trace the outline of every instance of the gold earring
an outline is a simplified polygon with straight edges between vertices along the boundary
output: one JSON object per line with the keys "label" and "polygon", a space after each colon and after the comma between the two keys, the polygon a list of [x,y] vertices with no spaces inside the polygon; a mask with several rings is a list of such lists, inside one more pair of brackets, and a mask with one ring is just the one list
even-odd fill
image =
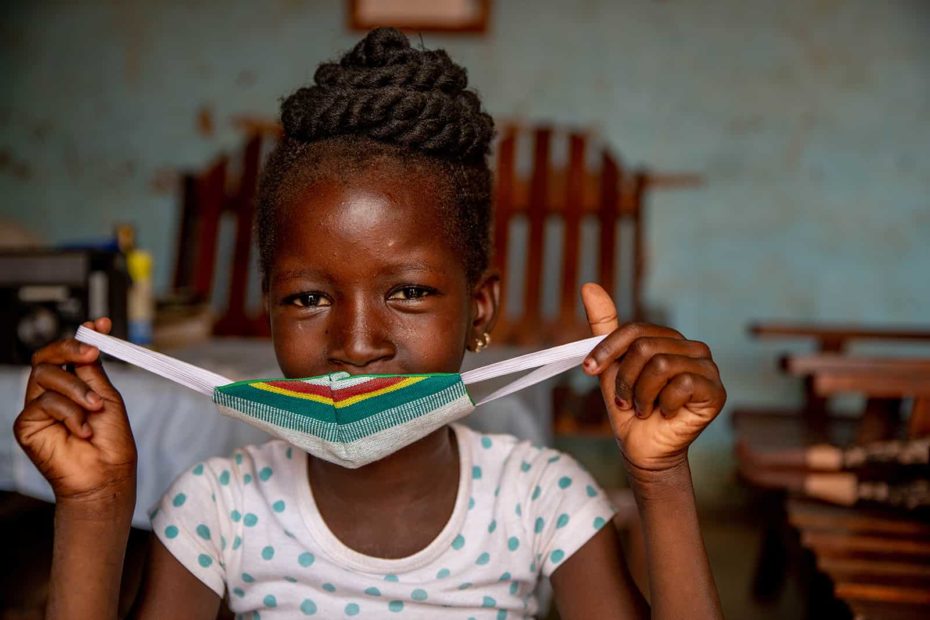
{"label": "gold earring", "polygon": [[491,341],[491,337],[489,333],[485,332],[475,341],[474,347],[474,352],[479,353],[485,349],[489,345]]}

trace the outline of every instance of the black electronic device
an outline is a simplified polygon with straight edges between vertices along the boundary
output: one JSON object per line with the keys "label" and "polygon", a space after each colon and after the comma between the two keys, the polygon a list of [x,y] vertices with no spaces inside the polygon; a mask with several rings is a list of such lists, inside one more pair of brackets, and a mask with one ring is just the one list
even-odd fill
{"label": "black electronic device", "polygon": [[57,339],[73,335],[81,323],[91,318],[107,316],[113,320],[112,334],[125,339],[127,334],[127,300],[130,281],[124,255],[117,251],[89,250],[35,250],[31,251],[0,252],[0,364],[27,364],[36,350]]}

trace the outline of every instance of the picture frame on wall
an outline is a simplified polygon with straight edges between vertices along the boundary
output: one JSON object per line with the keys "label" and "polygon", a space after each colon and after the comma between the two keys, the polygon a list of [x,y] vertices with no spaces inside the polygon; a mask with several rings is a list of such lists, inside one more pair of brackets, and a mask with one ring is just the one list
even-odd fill
{"label": "picture frame on wall", "polygon": [[405,31],[448,33],[466,33],[481,34],[487,32],[491,0],[348,0],[349,22],[350,29],[357,31],[366,31],[379,27],[394,27]]}

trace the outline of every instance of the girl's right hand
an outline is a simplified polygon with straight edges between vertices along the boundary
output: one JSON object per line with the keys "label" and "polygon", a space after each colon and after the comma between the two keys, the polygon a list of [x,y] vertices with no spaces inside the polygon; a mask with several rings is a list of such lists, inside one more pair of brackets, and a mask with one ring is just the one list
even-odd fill
{"label": "girl's right hand", "polygon": [[[28,456],[51,485],[58,501],[100,502],[107,503],[119,496],[133,502],[135,486],[136,449],[122,397],[110,382],[99,362],[99,349],[73,339],[64,339],[51,344],[36,352],[32,360],[32,371],[27,385],[24,408],[14,423],[14,434]],[[110,319],[102,318],[83,325],[106,334],[112,329]]]}

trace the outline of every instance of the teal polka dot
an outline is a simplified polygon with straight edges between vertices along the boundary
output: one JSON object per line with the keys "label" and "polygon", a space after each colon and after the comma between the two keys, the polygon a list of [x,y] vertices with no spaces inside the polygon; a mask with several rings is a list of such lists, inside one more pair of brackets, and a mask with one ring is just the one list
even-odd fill
{"label": "teal polka dot", "polygon": [[245,474],[243,477],[243,482],[246,486],[247,485],[251,483],[253,478],[251,474]]}
{"label": "teal polka dot", "polygon": [[295,578],[290,576],[286,576],[285,575],[284,580],[290,583],[297,583],[298,580]]}
{"label": "teal polka dot", "polygon": [[496,520],[492,520],[490,524],[489,523],[488,532],[492,533],[496,530],[497,524]]}
{"label": "teal polka dot", "polygon": [[496,615],[497,620],[506,620],[508,614],[507,610],[501,609],[497,611],[497,617]]}
{"label": "teal polka dot", "polygon": [[178,528],[173,525],[168,525],[164,531],[165,535],[168,539],[172,539],[176,538],[179,532]]}
{"label": "teal polka dot", "polygon": [[596,517],[593,522],[593,526],[594,528],[599,530],[600,529],[604,526],[606,522],[604,518],[600,517]]}
{"label": "teal polka dot", "polygon": [[336,587],[331,583],[323,583],[322,588],[326,591],[331,593],[336,591]]}
{"label": "teal polka dot", "polygon": [[264,597],[263,602],[264,605],[269,608],[274,608],[277,606],[276,597],[269,594]]}
{"label": "teal polka dot", "polygon": [[504,572],[500,577],[498,580],[500,582],[507,581],[511,579],[512,577],[510,572]]}
{"label": "teal polka dot", "polygon": [[495,488],[494,496],[497,497],[499,496],[500,489],[500,485]]}
{"label": "teal polka dot", "polygon": [[303,552],[298,557],[298,563],[303,567],[308,567],[310,566],[315,562],[315,555],[309,552]]}
{"label": "teal polka dot", "polygon": [[522,461],[521,466],[521,471],[525,473],[526,472],[528,472],[531,468],[531,467],[530,463],[526,461]]}
{"label": "teal polka dot", "polygon": [[227,542],[224,536],[221,535],[220,538],[221,546],[221,550],[225,550],[226,546],[227,546]]}
{"label": "teal polka dot", "polygon": [[241,577],[244,583],[253,583],[255,580],[253,576],[248,573],[242,573]]}
{"label": "teal polka dot", "polygon": [[458,586],[458,590],[464,590],[469,588],[473,585],[472,584],[471,582],[467,582],[463,583]]}
{"label": "teal polka dot", "polygon": [[474,498],[469,498],[469,502],[468,507],[469,510],[473,509],[475,505],[475,501]]}
{"label": "teal polka dot", "polygon": [[273,472],[270,467],[263,467],[259,472],[259,477],[262,482],[266,481],[272,476]]}
{"label": "teal polka dot", "polygon": [[490,557],[489,553],[485,552],[478,556],[475,563],[478,565],[486,565],[490,561]]}
{"label": "teal polka dot", "polygon": [[243,460],[243,455],[240,453],[236,453],[235,456],[235,461],[237,465],[241,465],[241,464]]}
{"label": "teal polka dot", "polygon": [[233,522],[239,522],[242,517],[240,512],[237,510],[232,510],[230,514],[230,516]]}
{"label": "teal polka dot", "polygon": [[198,464],[193,468],[192,473],[195,475],[202,475],[204,470],[204,465],[202,464]]}
{"label": "teal polka dot", "polygon": [[556,528],[559,529],[565,527],[568,523],[570,519],[569,515],[563,512],[558,518],[556,524]]}
{"label": "teal polka dot", "polygon": [[569,476],[565,476],[560,478],[558,482],[558,486],[562,489],[568,488],[572,484],[572,480]]}
{"label": "teal polka dot", "polygon": [[541,494],[541,487],[538,485],[536,485],[532,494],[531,499],[531,500],[535,500],[539,498]]}
{"label": "teal polka dot", "polygon": [[519,589],[519,582],[515,581],[514,581],[510,583],[509,591],[511,595],[516,595]]}
{"label": "teal polka dot", "polygon": [[427,600],[428,596],[427,592],[424,590],[420,588],[413,590],[411,594],[411,598],[416,601],[421,602]]}
{"label": "teal polka dot", "polygon": [[446,568],[442,568],[437,572],[436,577],[438,579],[444,579],[450,576],[450,570]]}
{"label": "teal polka dot", "polygon": [[241,545],[242,541],[240,537],[236,536],[234,539],[232,547],[233,550],[237,550]]}
{"label": "teal polka dot", "polygon": [[273,510],[278,513],[280,513],[284,511],[286,506],[285,502],[282,500],[277,500],[272,506]]}
{"label": "teal polka dot", "polygon": [[244,596],[245,592],[242,588],[237,587],[233,589],[233,593],[240,598]]}
{"label": "teal polka dot", "polygon": [[252,527],[256,525],[258,521],[258,517],[252,513],[247,513],[243,519],[243,524],[248,527]]}
{"label": "teal polka dot", "polygon": [[518,538],[513,536],[508,539],[507,546],[510,551],[515,551],[519,548],[520,542]]}
{"label": "teal polka dot", "polygon": [[159,507],[155,507],[151,512],[149,516],[150,516],[150,520],[154,520],[154,519],[159,512]]}
{"label": "teal polka dot", "polygon": [[586,493],[588,497],[593,497],[597,496],[598,492],[597,491],[592,485],[588,484],[587,486],[586,484]]}
{"label": "teal polka dot", "polygon": [[265,546],[261,552],[261,557],[266,560],[270,560],[274,557],[275,549],[271,546]]}
{"label": "teal polka dot", "polygon": [[293,452],[291,447],[288,447],[286,451],[286,458],[288,459],[292,459],[292,456]]}
{"label": "teal polka dot", "polygon": [[355,616],[360,612],[360,608],[358,604],[354,603],[350,603],[346,605],[345,610],[346,615],[351,616]]}
{"label": "teal polka dot", "polygon": [[482,470],[480,466],[473,466],[472,471],[472,475],[473,479],[478,480],[482,478]]}
{"label": "teal polka dot", "polygon": [[531,562],[529,569],[531,573],[535,573],[536,571],[536,565],[535,561],[533,562]]}
{"label": "teal polka dot", "polygon": [[215,493],[211,493],[211,499],[213,503],[216,503],[216,498]]}
{"label": "teal polka dot", "polygon": [[451,545],[453,549],[459,550],[463,547],[465,543],[465,539],[462,535],[458,535],[453,541]]}
{"label": "teal polka dot", "polygon": [[557,564],[557,563],[561,562],[564,557],[564,552],[560,549],[556,549],[550,553],[550,561]]}
{"label": "teal polka dot", "polygon": [[229,484],[230,478],[230,473],[228,470],[224,470],[219,476],[219,480],[220,484],[225,486]]}
{"label": "teal polka dot", "polygon": [[560,455],[556,455],[551,457],[546,461],[551,464],[558,461],[559,459],[560,461]]}
{"label": "teal polka dot", "polygon": [[389,611],[397,613],[402,611],[404,607],[403,601],[398,600],[394,600],[389,602],[388,607]]}
{"label": "teal polka dot", "polygon": [[173,498],[172,502],[175,507],[181,507],[185,503],[187,498],[184,493],[177,493]]}
{"label": "teal polka dot", "polygon": [[492,608],[496,606],[496,600],[488,595],[483,597],[482,607],[487,608]]}
{"label": "teal polka dot", "polygon": [[518,516],[522,516],[522,511],[521,504],[519,503],[517,503],[515,509],[515,514]]}
{"label": "teal polka dot", "polygon": [[534,524],[534,533],[541,533],[544,528],[545,522],[542,517],[537,517]]}
{"label": "teal polka dot", "polygon": [[209,567],[213,563],[213,559],[209,556],[201,553],[198,557],[198,562],[201,566],[205,568]]}
{"label": "teal polka dot", "polygon": [[315,614],[317,610],[317,606],[312,600],[308,599],[304,599],[301,604],[300,607],[301,612],[305,615],[311,615]]}
{"label": "teal polka dot", "polygon": [[392,582],[397,582],[399,581],[398,577],[394,574],[386,574],[384,578],[385,581]]}
{"label": "teal polka dot", "polygon": [[483,448],[488,449],[492,447],[492,440],[489,438],[491,437],[483,436],[481,440],[481,444]]}
{"label": "teal polka dot", "polygon": [[210,540],[211,534],[210,529],[204,524],[199,524],[196,529],[196,534],[200,537],[205,540]]}
{"label": "teal polka dot", "polygon": [[377,597],[381,596],[381,594],[380,590],[376,587],[369,587],[364,591],[366,595]]}
{"label": "teal polka dot", "polygon": [[260,615],[258,611],[253,611],[252,614],[252,620],[260,620]]}

